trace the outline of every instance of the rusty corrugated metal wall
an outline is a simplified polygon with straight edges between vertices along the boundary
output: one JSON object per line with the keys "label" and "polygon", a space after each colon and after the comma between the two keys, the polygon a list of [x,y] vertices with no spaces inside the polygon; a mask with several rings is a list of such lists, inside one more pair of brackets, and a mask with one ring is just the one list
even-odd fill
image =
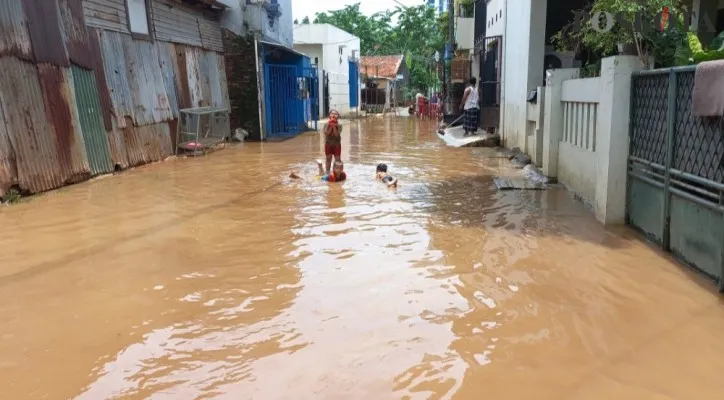
{"label": "rusty corrugated metal wall", "polygon": [[83,0],[84,14],[87,26],[96,28],[125,33],[129,33],[126,7],[125,0]]}
{"label": "rusty corrugated metal wall", "polygon": [[65,67],[69,67],[69,61],[66,50],[66,45],[63,40],[59,7],[57,0],[23,0],[23,4],[27,18],[34,59],[38,63],[48,63]]}
{"label": "rusty corrugated metal wall", "polygon": [[113,172],[110,153],[108,135],[103,125],[100,103],[94,73],[77,66],[72,66],[72,71],[75,100],[79,116],[80,125],[91,172],[93,176]]}
{"label": "rusty corrugated metal wall", "polygon": [[[86,174],[90,171],[69,171],[64,169],[60,159],[66,166],[73,163],[73,152],[63,149],[59,152],[58,145],[65,142],[57,139],[57,132],[46,112],[43,89],[40,84],[39,71],[35,65],[13,57],[2,57],[0,61],[0,68],[3,72],[4,79],[0,79],[0,101],[3,109],[9,140],[15,155],[17,174],[16,180],[21,189],[33,192],[40,192],[59,187],[72,180],[75,172]],[[51,83],[54,72],[46,72],[46,85]],[[61,110],[50,111],[57,113],[56,117],[60,118]],[[74,141],[65,135],[66,144]]]}
{"label": "rusty corrugated metal wall", "polygon": [[82,0],[59,0],[59,8],[62,24],[64,41],[67,46],[68,56],[71,62],[91,71],[94,67],[92,60],[87,31],[84,19]]}
{"label": "rusty corrugated metal wall", "polygon": [[22,0],[2,0],[0,3],[0,56],[14,56],[26,60],[32,60],[32,48],[29,33],[27,29],[27,19],[23,9]]}
{"label": "rusty corrugated metal wall", "polygon": [[[157,40],[152,42],[134,39],[128,34],[124,0],[0,0],[0,89],[0,197],[13,184],[25,191],[40,192],[112,171],[114,166],[121,169],[164,159],[173,154],[172,128],[176,126],[180,108],[208,105],[228,106],[224,59],[216,39],[217,29],[220,43],[221,31],[218,22],[210,16],[183,6],[179,8],[195,18],[198,41],[193,42],[210,50]],[[176,25],[181,31],[189,27]],[[166,30],[172,35],[174,26]]]}

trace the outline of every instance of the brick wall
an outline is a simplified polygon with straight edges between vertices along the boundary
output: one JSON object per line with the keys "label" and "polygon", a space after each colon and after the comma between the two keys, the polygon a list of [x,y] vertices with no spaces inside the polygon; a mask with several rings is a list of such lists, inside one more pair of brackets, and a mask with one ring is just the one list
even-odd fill
{"label": "brick wall", "polygon": [[249,131],[249,140],[261,140],[261,133],[259,127],[259,112],[260,106],[258,98],[258,85],[255,58],[254,41],[253,37],[244,37],[238,36],[227,30],[224,30],[224,47],[230,108],[230,125],[232,132],[239,127]]}

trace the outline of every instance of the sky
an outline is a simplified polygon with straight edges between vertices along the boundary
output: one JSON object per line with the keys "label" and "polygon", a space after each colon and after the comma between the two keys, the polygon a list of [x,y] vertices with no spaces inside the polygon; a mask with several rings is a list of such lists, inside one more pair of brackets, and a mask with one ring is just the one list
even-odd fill
{"label": "sky", "polygon": [[[292,9],[293,19],[297,19],[300,21],[307,15],[312,21],[317,12],[323,12],[338,9],[342,9],[346,5],[351,5],[358,2],[361,3],[360,9],[364,14],[369,15],[389,9],[394,9],[398,4],[391,0],[292,0]],[[412,6],[422,4],[424,0],[397,0],[405,6]]]}

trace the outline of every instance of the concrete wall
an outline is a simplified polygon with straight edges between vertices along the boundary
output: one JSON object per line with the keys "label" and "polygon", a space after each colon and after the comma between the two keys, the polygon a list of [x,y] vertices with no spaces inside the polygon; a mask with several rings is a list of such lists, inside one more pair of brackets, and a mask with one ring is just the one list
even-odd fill
{"label": "concrete wall", "polygon": [[[321,69],[328,73],[329,83],[330,109],[335,109],[343,115],[350,113],[349,96],[349,61],[354,57],[360,58],[360,41],[357,37],[334,26],[327,24],[299,24],[294,26],[294,48],[312,57],[319,57],[319,65]],[[320,111],[323,104],[323,100],[320,95]],[[314,56],[306,51],[313,52]],[[324,91],[319,91],[322,96]]]}
{"label": "concrete wall", "polygon": [[527,122],[526,118],[527,104],[526,100],[528,93],[543,83],[543,64],[545,45],[546,0],[508,0],[505,9],[506,14],[503,44],[504,48],[503,65],[503,86],[501,96],[502,109],[501,135],[505,147],[524,147]]}
{"label": "concrete wall", "polygon": [[605,224],[623,224],[625,219],[630,94],[632,73],[641,68],[640,60],[634,56],[616,56],[602,59],[601,78],[576,79],[579,70],[573,69],[550,70],[550,78],[545,89],[545,105],[543,139],[543,172],[550,177],[555,177],[570,190],[576,193],[593,208],[597,219]]}
{"label": "concrete wall", "polygon": [[504,20],[506,16],[505,13],[505,0],[488,0],[486,5],[487,9],[486,18],[486,36],[498,36],[504,34],[505,24]]}

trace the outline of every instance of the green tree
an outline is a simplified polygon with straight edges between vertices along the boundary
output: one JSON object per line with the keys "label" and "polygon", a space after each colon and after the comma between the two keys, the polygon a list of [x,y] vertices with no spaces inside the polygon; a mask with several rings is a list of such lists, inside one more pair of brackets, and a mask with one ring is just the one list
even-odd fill
{"label": "green tree", "polygon": [[301,23],[304,24],[310,24],[310,20],[308,16],[305,16],[302,21]]}
{"label": "green tree", "polygon": [[[437,17],[434,9],[423,4],[411,7],[397,7],[393,10],[387,10],[368,17],[360,12],[360,2],[340,9],[316,14],[314,22],[331,24],[360,38],[361,55],[380,55],[403,54],[407,57],[412,87],[421,90],[425,90],[437,82],[436,69],[432,58],[437,50],[441,52],[447,37],[447,13]],[[396,17],[396,23],[391,22]]]}
{"label": "green tree", "polygon": [[[554,42],[559,49],[566,51],[578,51],[585,49],[592,51],[602,57],[613,55],[620,52],[620,47],[632,48],[634,53],[640,57],[645,66],[653,67],[650,62],[652,57],[659,66],[667,67],[674,65],[677,48],[685,44],[686,36],[683,16],[686,8],[680,0],[593,0],[581,11],[591,16],[602,15],[607,12],[619,17],[611,30],[605,32],[594,29],[594,22],[600,27],[606,26],[606,20],[595,21],[591,18],[578,24],[574,22],[567,25],[553,37]],[[663,18],[667,28],[662,31],[660,26]],[[665,16],[664,10],[668,11],[668,20]]]}

